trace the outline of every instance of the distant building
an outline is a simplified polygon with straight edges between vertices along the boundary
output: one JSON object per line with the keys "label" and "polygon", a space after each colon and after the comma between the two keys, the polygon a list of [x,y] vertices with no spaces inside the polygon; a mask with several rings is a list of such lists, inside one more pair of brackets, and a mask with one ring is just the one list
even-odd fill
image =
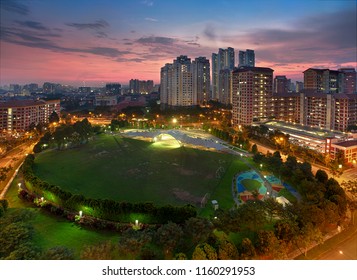
{"label": "distant building", "polygon": [[234,126],[245,125],[250,125],[254,122],[266,119],[274,114],[273,102],[272,98],[273,92],[273,70],[269,68],[257,67],[241,67],[233,71],[232,78],[232,120]]}
{"label": "distant building", "polygon": [[153,80],[149,80],[145,81],[146,80],[131,79],[129,82],[129,92],[132,94],[139,94],[137,93],[144,94],[148,94],[152,92],[154,87],[154,83]]}
{"label": "distant building", "polygon": [[356,83],[357,81],[356,70],[353,68],[342,68],[337,70],[344,75],[341,76],[341,81],[340,81],[342,85],[343,93],[349,94],[353,94],[357,93]]}
{"label": "distant building", "polygon": [[186,56],[182,55],[174,60],[172,64],[167,64],[161,68],[161,91],[160,100],[163,107],[166,106],[174,107],[183,106],[192,106],[197,105],[197,96],[193,96],[193,83],[191,66],[191,59]]}
{"label": "distant building", "polygon": [[255,67],[255,54],[254,50],[247,49],[246,51],[239,51],[239,55],[238,56],[239,60],[238,67],[248,66],[249,67]]}
{"label": "distant building", "polygon": [[219,77],[219,89],[218,100],[223,104],[227,105],[232,104],[232,71],[229,69],[223,69],[225,70],[220,70]]}
{"label": "distant building", "polygon": [[164,106],[168,105],[168,97],[170,90],[169,85],[171,80],[172,72],[172,64],[167,63],[164,67],[161,68],[160,77],[160,103]]}
{"label": "distant building", "polygon": [[27,100],[15,100],[1,103],[0,104],[0,131],[10,133],[16,132],[20,133],[28,130],[31,125],[36,125],[40,123],[44,124],[49,122],[49,118],[52,113],[55,112],[60,116],[60,100],[55,100],[47,101],[41,100],[37,101]]}
{"label": "distant building", "polygon": [[234,69],[235,61],[235,56],[234,49],[230,47],[226,48],[228,49],[224,49],[220,48],[217,54],[215,53],[212,54],[212,98],[221,102],[220,97],[220,87],[219,89],[220,82],[219,77],[220,79],[220,71],[223,70],[228,70],[232,71]]}
{"label": "distant building", "polygon": [[120,95],[121,93],[121,84],[119,83],[107,83],[106,86],[106,94],[113,95]]}
{"label": "distant building", "polygon": [[341,82],[341,77],[342,73],[336,70],[322,69],[309,68],[303,72],[304,74],[304,88],[311,91],[315,91],[319,93],[340,93],[343,91]]}
{"label": "distant building", "polygon": [[42,89],[43,93],[48,94],[53,94],[58,93],[62,91],[62,85],[60,84],[58,84],[47,82],[46,81],[43,85]]}
{"label": "distant building", "polygon": [[193,89],[193,95],[198,97],[197,98],[197,104],[202,104],[206,103],[211,99],[210,96],[210,64],[209,60],[204,57],[197,57],[192,63],[192,67]]}
{"label": "distant building", "polygon": [[290,80],[285,76],[276,76],[274,79],[274,93],[282,94],[291,91],[290,88]]}
{"label": "distant building", "polygon": [[29,91],[29,93],[33,93],[37,91],[38,89],[38,84],[36,83],[30,83],[32,84],[28,84],[24,86],[24,90],[25,89]]}
{"label": "distant building", "polygon": [[91,87],[79,87],[78,89],[79,93],[91,93]]}
{"label": "distant building", "polygon": [[10,91],[15,92],[13,93],[17,94],[21,92],[21,86],[18,84],[10,84]]}
{"label": "distant building", "polygon": [[116,106],[118,102],[117,100],[117,96],[113,95],[96,95],[95,98],[95,106]]}
{"label": "distant building", "polygon": [[304,88],[304,83],[299,81],[296,81],[296,87],[295,91],[298,93],[302,91]]}

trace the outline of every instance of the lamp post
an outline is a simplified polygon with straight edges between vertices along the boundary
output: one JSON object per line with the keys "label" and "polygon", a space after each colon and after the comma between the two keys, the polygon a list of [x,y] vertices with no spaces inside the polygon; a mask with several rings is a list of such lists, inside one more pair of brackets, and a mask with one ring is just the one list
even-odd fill
{"label": "lamp post", "polygon": [[339,250],[339,254],[345,257],[347,259],[354,260],[357,259],[353,257],[348,254],[347,254],[341,250]]}

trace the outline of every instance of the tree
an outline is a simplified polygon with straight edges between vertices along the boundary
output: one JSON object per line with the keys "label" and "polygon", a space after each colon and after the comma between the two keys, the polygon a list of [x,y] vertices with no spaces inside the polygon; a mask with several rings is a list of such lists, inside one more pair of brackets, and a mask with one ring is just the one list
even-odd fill
{"label": "tree", "polygon": [[181,252],[177,254],[176,254],[174,259],[177,260],[187,260],[187,258],[186,254],[185,254]]}
{"label": "tree", "polygon": [[315,177],[318,181],[319,182],[324,183],[322,184],[326,184],[328,180],[328,176],[326,172],[323,170],[319,169],[319,171],[318,169],[315,175]]}
{"label": "tree", "polygon": [[12,250],[6,258],[3,259],[7,260],[35,260],[39,259],[40,254],[39,253],[39,249],[34,246],[31,242],[22,242],[24,243],[20,243],[13,251]]}
{"label": "tree", "polygon": [[[107,260],[118,259],[118,248],[111,242],[110,241],[96,245],[91,246],[87,246],[82,250],[80,258],[83,260]],[[58,256],[58,254],[54,252],[51,252],[50,256]]]}
{"label": "tree", "polygon": [[310,223],[309,223],[305,225],[305,226],[301,228],[299,233],[298,234],[295,239],[296,243],[300,250],[302,249],[304,250],[304,254],[306,257],[309,246],[313,244],[314,243],[319,243],[323,242],[323,239],[321,231]]}
{"label": "tree", "polygon": [[123,256],[124,256],[131,259],[135,259],[139,254],[142,248],[152,240],[152,237],[147,230],[140,231],[136,231],[131,228],[125,231],[124,231],[122,235],[118,244],[119,253]]}
{"label": "tree", "polygon": [[250,200],[238,207],[238,214],[241,228],[244,230],[249,230],[247,231],[255,232],[265,224],[266,220],[265,215],[265,211],[263,207],[263,203],[261,201],[257,200]]}
{"label": "tree", "polygon": [[220,240],[218,243],[218,259],[221,260],[235,260],[239,258],[239,254],[237,249],[235,245],[227,240],[223,239],[225,240]]}
{"label": "tree", "polygon": [[54,123],[54,122],[58,123],[60,120],[59,116],[58,115],[54,110],[49,117],[49,123]]}
{"label": "tree", "polygon": [[283,210],[283,205],[278,202],[277,202],[275,198],[269,197],[263,201],[263,206],[269,217],[271,222],[274,215],[279,215]]}
{"label": "tree", "polygon": [[7,200],[5,199],[0,199],[0,204],[3,208],[5,212],[8,208],[8,204],[9,205]]}
{"label": "tree", "polygon": [[204,218],[197,218],[194,217],[190,218],[185,222],[184,231],[192,240],[195,245],[199,243],[205,242],[212,231],[213,227],[212,223],[208,220]]}
{"label": "tree", "polygon": [[279,241],[284,242],[285,246],[289,248],[292,244],[292,242],[298,230],[297,224],[291,221],[278,220],[274,225],[274,231],[275,235]]}
{"label": "tree", "polygon": [[201,244],[197,245],[192,255],[192,260],[217,260],[217,253],[215,249],[210,245],[206,243]]}
{"label": "tree", "polygon": [[248,238],[244,238],[241,243],[239,249],[240,254],[240,258],[244,260],[250,260],[255,259],[256,255],[255,247],[253,245],[250,239]]}
{"label": "tree", "polygon": [[258,230],[256,241],[254,245],[258,254],[270,259],[284,259],[286,256],[286,252],[283,251],[283,247],[280,243],[276,236],[275,236],[273,231],[267,230],[260,230],[259,232]]}
{"label": "tree", "polygon": [[[20,209],[15,211],[7,212],[0,220],[0,259],[22,259],[26,257],[26,256],[30,259],[37,258],[38,250],[32,245],[33,228],[30,223],[33,216],[32,212],[26,209]],[[0,207],[3,207],[2,203]]]}
{"label": "tree", "polygon": [[44,252],[43,251],[41,259],[46,260],[73,260],[74,258],[74,254],[73,250],[63,246],[56,246],[58,247],[54,247],[50,248]]}
{"label": "tree", "polygon": [[158,241],[159,244],[163,246],[165,254],[167,258],[167,259],[171,258],[173,251],[183,236],[183,231],[181,227],[175,223],[169,222],[158,229],[156,234]]}
{"label": "tree", "polygon": [[258,149],[256,144],[255,143],[252,147],[251,152],[254,154],[258,153]]}

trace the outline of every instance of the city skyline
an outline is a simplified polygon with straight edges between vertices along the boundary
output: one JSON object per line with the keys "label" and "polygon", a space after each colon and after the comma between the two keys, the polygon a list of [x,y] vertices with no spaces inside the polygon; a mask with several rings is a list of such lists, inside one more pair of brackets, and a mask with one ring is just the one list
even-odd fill
{"label": "city skyline", "polygon": [[255,1],[247,6],[237,1],[221,1],[217,3],[202,1],[131,1],[127,3],[123,1],[28,1],[0,0],[1,7],[0,68],[0,85],[15,83],[23,84],[34,82],[41,84],[46,81],[81,86],[101,86],[108,82],[128,83],[130,79],[153,80],[156,85],[160,82],[160,68],[180,55],[186,55],[193,60],[198,57],[204,56],[211,61],[211,56],[221,48],[233,47],[235,51],[235,60],[237,63],[239,50],[253,49],[255,52],[256,66],[274,68],[274,75],[284,75],[293,80],[303,80],[303,71],[311,67],[335,69],[343,67],[356,68],[356,1],[275,1],[271,2]]}

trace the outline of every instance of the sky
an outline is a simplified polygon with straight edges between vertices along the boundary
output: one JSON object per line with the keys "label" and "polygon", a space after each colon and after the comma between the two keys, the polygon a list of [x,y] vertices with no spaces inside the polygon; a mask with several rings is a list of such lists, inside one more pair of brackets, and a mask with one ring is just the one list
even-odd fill
{"label": "sky", "polygon": [[232,0],[211,1],[207,0],[67,0],[0,0],[0,85],[36,83],[51,82],[81,86],[100,86],[108,82],[119,82],[127,85],[130,79],[153,80],[158,84],[160,79],[160,68],[167,63],[172,63],[177,56],[186,55],[192,59],[201,56],[211,59],[212,53],[217,53],[219,48],[234,47],[236,54],[236,66],[238,63],[238,50],[251,49],[255,50],[256,66],[273,68],[275,75],[284,75],[293,80],[303,81],[302,72],[310,67],[336,69],[343,67],[356,67],[357,55],[356,0],[310,0],[302,1],[254,0],[250,1]]}

